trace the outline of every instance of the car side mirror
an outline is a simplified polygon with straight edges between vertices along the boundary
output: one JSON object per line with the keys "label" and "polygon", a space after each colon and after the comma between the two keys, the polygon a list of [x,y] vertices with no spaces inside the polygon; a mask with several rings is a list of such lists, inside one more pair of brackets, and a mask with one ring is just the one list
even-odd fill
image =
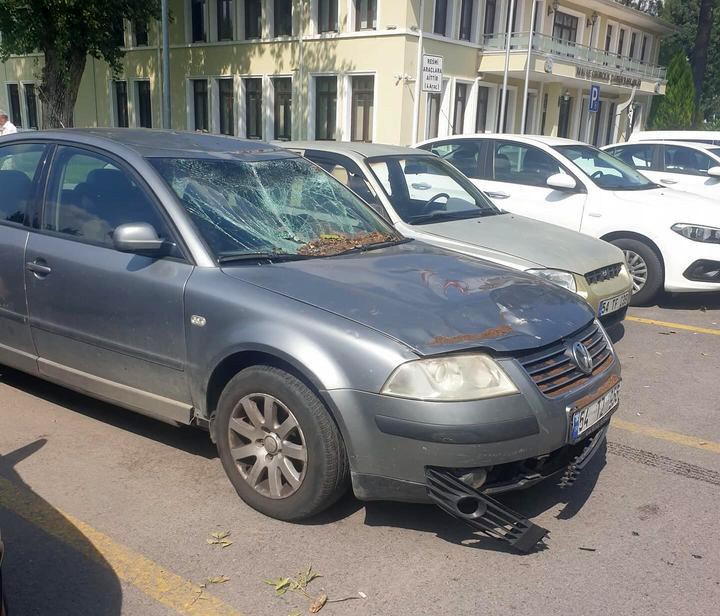
{"label": "car side mirror", "polygon": [[567,174],[557,173],[547,178],[546,182],[547,186],[556,190],[567,191],[574,190],[577,186],[576,180]]}
{"label": "car side mirror", "polygon": [[121,252],[132,253],[136,253],[148,255],[157,255],[164,254],[169,249],[169,243],[159,237],[155,228],[151,225],[147,223],[128,223],[117,226],[112,235],[114,248]]}
{"label": "car side mirror", "polygon": [[720,178],[720,166],[713,166],[715,167],[711,167],[708,171],[708,175],[711,177],[716,178]]}

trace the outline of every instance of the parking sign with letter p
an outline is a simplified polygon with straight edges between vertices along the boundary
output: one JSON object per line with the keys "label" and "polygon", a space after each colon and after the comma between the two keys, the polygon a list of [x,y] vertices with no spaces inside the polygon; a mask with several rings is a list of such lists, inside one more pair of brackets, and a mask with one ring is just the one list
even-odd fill
{"label": "parking sign with letter p", "polygon": [[591,85],[590,93],[589,106],[589,112],[593,113],[597,113],[599,111],[600,101],[600,87],[597,85]]}

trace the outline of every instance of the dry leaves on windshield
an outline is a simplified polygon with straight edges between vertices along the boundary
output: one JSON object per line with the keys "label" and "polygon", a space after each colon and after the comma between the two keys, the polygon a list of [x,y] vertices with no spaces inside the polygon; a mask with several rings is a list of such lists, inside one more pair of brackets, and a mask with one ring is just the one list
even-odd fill
{"label": "dry leaves on windshield", "polygon": [[298,254],[306,256],[329,256],[350,250],[374,244],[391,241],[397,238],[392,234],[387,234],[376,231],[363,233],[350,236],[345,234],[323,234],[318,238],[309,242],[297,250]]}

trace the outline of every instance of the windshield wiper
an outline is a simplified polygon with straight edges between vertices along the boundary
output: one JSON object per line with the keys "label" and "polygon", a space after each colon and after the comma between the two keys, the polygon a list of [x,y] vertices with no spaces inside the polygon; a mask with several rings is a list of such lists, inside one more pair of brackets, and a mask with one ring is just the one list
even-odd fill
{"label": "windshield wiper", "polygon": [[439,222],[455,220],[460,220],[478,218],[495,215],[499,213],[493,210],[480,210],[476,212],[470,211],[453,213],[440,211],[433,213],[415,217],[408,220],[408,223],[413,225],[434,222]]}
{"label": "windshield wiper", "polygon": [[224,253],[218,256],[218,264],[225,264],[237,262],[256,261],[268,261],[272,262],[291,261],[295,261],[308,259],[313,257],[307,255],[295,254],[281,253],[266,251],[264,252],[250,252]]}
{"label": "windshield wiper", "polygon": [[412,241],[412,238],[398,237],[397,238],[390,240],[372,243],[359,246],[338,252],[326,255],[332,257],[341,255],[345,255],[353,253],[364,252],[402,244]]}

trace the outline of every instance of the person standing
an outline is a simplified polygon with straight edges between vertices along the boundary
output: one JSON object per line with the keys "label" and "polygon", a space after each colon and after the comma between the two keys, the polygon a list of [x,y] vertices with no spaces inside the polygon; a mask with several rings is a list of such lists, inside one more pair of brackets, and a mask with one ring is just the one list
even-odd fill
{"label": "person standing", "polygon": [[9,117],[6,112],[0,110],[0,136],[2,136],[17,133],[17,129],[15,125],[10,121]]}

